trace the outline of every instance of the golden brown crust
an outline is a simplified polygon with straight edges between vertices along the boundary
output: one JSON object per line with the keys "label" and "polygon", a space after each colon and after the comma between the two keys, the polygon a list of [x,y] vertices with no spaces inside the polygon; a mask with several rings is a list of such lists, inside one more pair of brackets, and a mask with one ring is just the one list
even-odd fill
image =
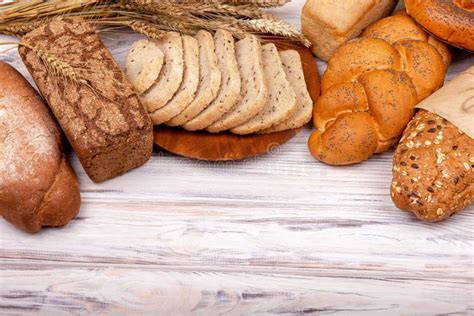
{"label": "golden brown crust", "polygon": [[[385,151],[397,141],[414,112],[414,106],[441,86],[451,57],[445,45],[433,39],[414,23],[410,17],[402,12],[397,12],[394,16],[388,17],[369,26],[362,36],[339,47],[330,60],[322,81],[322,95],[314,106],[313,120],[317,131],[313,134],[309,143],[310,150],[314,157],[326,163],[338,165],[356,163],[366,159],[373,154]],[[334,130],[337,125],[341,128],[351,127],[355,137],[347,137],[348,130],[338,132]],[[356,140],[363,143],[365,150],[361,150],[360,145]],[[372,124],[368,124],[366,118],[372,119]],[[368,114],[361,117],[360,112]],[[355,153],[351,154],[351,145]],[[373,146],[374,137],[377,145]],[[338,120],[345,121],[339,125]],[[325,133],[331,135],[326,137]]]}
{"label": "golden brown crust", "polygon": [[61,132],[50,112],[37,93],[17,71],[7,64],[0,62],[0,129],[0,215],[13,224],[22,229],[29,232],[38,232],[42,226],[62,226],[66,224],[78,213],[80,205],[79,187],[75,174],[63,152]]}
{"label": "golden brown crust", "polygon": [[468,50],[474,51],[474,6],[471,1],[455,0],[406,0],[405,3],[407,11],[414,19],[428,31],[444,41],[454,46]]}
{"label": "golden brown crust", "polygon": [[448,121],[433,113],[421,109],[408,125],[395,153],[393,163],[393,178],[391,188],[392,201],[402,210],[412,212],[419,218],[426,221],[440,221],[467,207],[474,202],[474,140],[465,134]]}

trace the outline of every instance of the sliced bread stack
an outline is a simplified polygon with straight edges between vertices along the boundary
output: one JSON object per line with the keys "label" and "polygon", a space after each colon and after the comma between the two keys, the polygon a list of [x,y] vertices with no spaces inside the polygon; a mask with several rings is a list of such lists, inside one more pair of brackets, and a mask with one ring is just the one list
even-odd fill
{"label": "sliced bread stack", "polygon": [[129,80],[135,87],[147,109],[155,126],[163,123],[170,126],[180,126],[188,131],[205,130],[211,133],[227,131],[241,135],[256,133],[270,133],[299,128],[311,120],[313,103],[307,89],[299,53],[293,50],[279,51],[273,43],[262,45],[256,36],[249,36],[234,43],[232,35],[224,30],[217,30],[214,35],[202,30],[193,37],[170,32],[162,40],[142,40],[135,43],[127,56],[126,73]]}

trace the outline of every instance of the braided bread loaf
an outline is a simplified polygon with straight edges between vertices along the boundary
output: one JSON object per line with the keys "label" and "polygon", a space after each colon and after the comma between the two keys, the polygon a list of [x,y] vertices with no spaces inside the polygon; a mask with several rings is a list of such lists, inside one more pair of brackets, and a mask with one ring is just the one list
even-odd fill
{"label": "braided bread loaf", "polygon": [[329,164],[340,165],[356,163],[367,159],[373,154],[385,151],[396,142],[413,115],[415,105],[435,91],[443,84],[444,78],[451,56],[446,46],[427,34],[404,12],[400,11],[393,16],[382,19],[368,27],[361,37],[342,45],[329,60],[327,69],[322,80],[322,95],[316,103],[314,109],[314,124],[317,130],[312,134],[308,142],[309,149],[314,157]]}

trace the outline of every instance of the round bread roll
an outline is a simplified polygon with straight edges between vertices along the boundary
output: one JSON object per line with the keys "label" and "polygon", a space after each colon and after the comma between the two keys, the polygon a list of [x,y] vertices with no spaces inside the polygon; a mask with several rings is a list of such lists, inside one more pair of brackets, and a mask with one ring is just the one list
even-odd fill
{"label": "round bread roll", "polygon": [[420,24],[431,33],[442,40],[454,46],[467,50],[474,51],[474,2],[467,0],[405,0],[407,12]]}

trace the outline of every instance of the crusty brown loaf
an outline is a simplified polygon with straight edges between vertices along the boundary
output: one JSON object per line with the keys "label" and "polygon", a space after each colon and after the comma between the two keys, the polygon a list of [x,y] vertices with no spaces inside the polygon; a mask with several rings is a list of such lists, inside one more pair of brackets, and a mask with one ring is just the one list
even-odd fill
{"label": "crusty brown loaf", "polygon": [[22,229],[29,232],[38,232],[42,226],[64,226],[78,213],[80,206],[80,198],[78,182],[68,160],[63,151],[61,132],[48,109],[40,97],[24,78],[13,68],[6,63],[0,62],[0,127],[0,215],[13,224]]}
{"label": "crusty brown loaf", "polygon": [[339,0],[307,0],[302,12],[301,19],[302,30],[305,35],[312,43],[312,52],[321,59],[327,61],[338,47],[347,41],[354,38],[360,34],[362,30],[372,23],[390,14],[399,0],[353,0],[349,1]]}
{"label": "crusty brown loaf", "polygon": [[146,162],[152,154],[152,126],[149,118],[133,89],[109,52],[96,34],[94,28],[79,18],[65,18],[55,20],[39,27],[22,38],[22,42],[47,51],[76,68],[95,90],[85,85],[78,85],[66,79],[59,78],[48,73],[45,66],[35,53],[28,48],[20,47],[19,52],[24,62],[48,103],[87,173],[93,181],[98,182],[114,177]]}
{"label": "crusty brown loaf", "polygon": [[404,13],[400,12],[395,15],[378,21],[367,28],[361,37],[343,45],[332,56],[322,80],[322,94],[316,103],[314,109],[314,124],[317,130],[312,134],[308,142],[309,150],[315,158],[329,164],[340,165],[356,163],[366,159],[373,154],[385,151],[397,141],[413,114],[415,105],[440,87],[444,80],[444,76],[450,61],[450,55],[445,45],[430,37]]}
{"label": "crusty brown loaf", "polygon": [[467,50],[474,51],[474,2],[467,0],[405,0],[407,11],[414,19],[431,33],[450,44]]}
{"label": "crusty brown loaf", "polygon": [[474,141],[451,123],[437,115],[425,110],[420,110],[408,125],[396,150],[393,161],[393,178],[391,188],[392,199],[396,206],[403,210],[412,212],[419,218],[426,221],[440,221],[463,209],[474,202]]}

